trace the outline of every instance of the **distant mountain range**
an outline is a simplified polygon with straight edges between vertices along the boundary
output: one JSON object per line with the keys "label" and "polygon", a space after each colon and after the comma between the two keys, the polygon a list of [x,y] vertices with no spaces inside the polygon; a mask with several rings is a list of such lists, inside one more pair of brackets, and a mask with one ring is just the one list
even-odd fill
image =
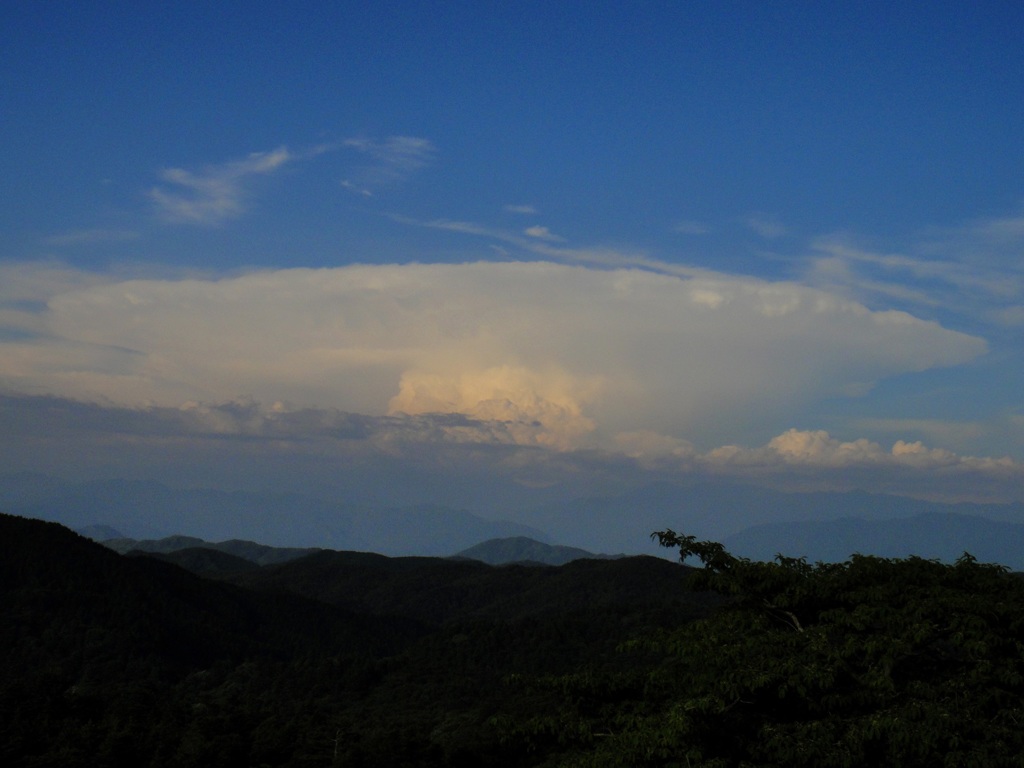
{"label": "distant mountain range", "polygon": [[549,539],[597,552],[632,552],[660,553],[649,537],[652,532],[669,528],[706,540],[723,541],[751,527],[798,522],[826,523],[847,518],[870,520],[904,520],[931,513],[971,516],[1024,525],[1024,503],[1002,504],[968,503],[947,504],[906,497],[860,491],[840,492],[783,492],[741,483],[702,481],[673,483],[659,482],[616,495],[584,497],[522,510],[514,520],[545,530]]}
{"label": "distant mountain range", "polygon": [[723,544],[734,554],[758,560],[769,560],[779,553],[789,556],[806,557],[811,561],[842,562],[855,553],[902,559],[910,555],[950,562],[967,552],[980,561],[1000,563],[1018,571],[1024,570],[1024,525],[995,521],[975,515],[929,512],[902,519],[872,520],[844,518],[838,520],[777,523],[753,526],[723,540]]}
{"label": "distant mountain range", "polygon": [[478,560],[493,565],[499,565],[511,563],[531,563],[558,566],[580,559],[616,559],[626,555],[613,555],[595,554],[583,549],[561,545],[546,544],[527,537],[513,537],[489,540],[457,553],[456,557]]}
{"label": "distant mountain range", "polygon": [[[668,528],[707,540],[721,541],[738,554],[763,560],[780,553],[817,560],[842,560],[855,552],[893,556],[916,554],[950,561],[966,550],[979,559],[1024,570],[1024,504],[944,504],[896,496],[855,492],[786,493],[742,484],[719,482],[656,483],[619,494],[524,505],[504,520],[488,519],[484,512],[428,504],[405,507],[379,507],[290,493],[171,488],[155,482],[108,480],[75,483],[41,475],[15,474],[0,477],[0,511],[62,523],[99,539],[117,536],[142,542],[184,533],[203,541],[257,540],[274,548],[351,550],[398,556],[467,556],[490,562],[532,561],[556,563],[601,552],[673,556],[650,540],[651,532]],[[463,554],[483,541],[520,539],[571,548],[565,552],[490,544],[484,550]],[[226,554],[238,554],[237,544],[222,548]]]}
{"label": "distant mountain range", "polygon": [[468,511],[430,504],[398,508],[350,504],[301,494],[207,489],[175,489],[156,482],[112,480],[72,482],[37,474],[20,473],[0,476],[0,512],[57,522],[76,530],[113,530],[126,538],[154,540],[184,533],[208,541],[255,538],[270,545],[281,547],[315,547],[377,552],[393,556],[410,555],[445,556],[488,539],[521,536],[548,541],[546,532],[523,523],[487,519]]}
{"label": "distant mountain range", "polygon": [[[95,527],[78,532],[121,554],[154,556],[203,575],[248,571],[261,566],[285,563],[325,550],[318,548],[273,547],[243,540],[230,540],[222,542],[210,542],[194,537],[178,535],[152,540],[137,540],[124,537],[98,538]],[[578,548],[548,544],[522,536],[516,537],[491,539],[454,554],[452,558],[474,560],[491,565],[503,565],[513,563],[558,566],[580,559],[617,559],[626,556],[597,554]],[[108,533],[114,529],[104,528],[100,533]]]}
{"label": "distant mountain range", "polygon": [[[134,551],[158,554],[167,554],[189,549],[199,548],[221,552],[257,565],[266,565],[286,562],[321,550],[317,548],[274,547],[243,540],[230,540],[216,543],[208,542],[196,537],[176,535],[156,540],[139,540],[119,537],[99,540],[104,545],[122,554]],[[87,535],[87,531],[80,531],[83,535]]]}

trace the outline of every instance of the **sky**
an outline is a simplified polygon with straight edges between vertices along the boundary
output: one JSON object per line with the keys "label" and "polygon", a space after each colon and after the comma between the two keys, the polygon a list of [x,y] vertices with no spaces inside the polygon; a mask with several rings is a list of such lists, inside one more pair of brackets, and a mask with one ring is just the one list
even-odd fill
{"label": "sky", "polygon": [[710,476],[791,489],[867,490],[949,501],[1024,501],[1024,45],[1024,6],[1015,2],[791,3],[548,2],[41,3],[12,0],[0,6],[0,459],[9,470],[45,471],[66,478],[131,477],[224,488],[290,486],[341,494],[408,487],[430,502],[469,485],[479,500],[498,487],[561,489],[565,495]]}

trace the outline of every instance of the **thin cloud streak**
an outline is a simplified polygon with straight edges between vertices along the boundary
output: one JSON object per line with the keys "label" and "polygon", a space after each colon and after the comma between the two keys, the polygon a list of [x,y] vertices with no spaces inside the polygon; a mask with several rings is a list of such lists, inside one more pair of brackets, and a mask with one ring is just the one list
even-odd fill
{"label": "thin cloud streak", "polygon": [[666,262],[651,258],[641,253],[628,253],[613,248],[574,248],[555,245],[514,232],[467,221],[440,219],[423,221],[400,215],[393,214],[389,217],[396,222],[408,225],[483,237],[514,246],[523,254],[531,254],[563,264],[585,265],[613,269],[641,269],[657,273],[684,278],[716,274],[711,270]]}
{"label": "thin cloud streak", "polygon": [[902,252],[879,252],[857,245],[850,235],[836,235],[818,238],[813,244],[804,278],[811,284],[872,305],[884,303],[916,311],[947,314],[965,323],[979,323],[995,328],[1020,326],[1024,304],[1024,264],[1020,257],[1024,244],[1024,216],[1008,216],[971,221],[962,226],[930,230],[919,234],[915,242]]}
{"label": "thin cloud streak", "polygon": [[759,236],[766,239],[775,239],[786,235],[788,231],[786,227],[774,216],[761,213],[755,213],[750,215],[744,220],[744,224]]}
{"label": "thin cloud streak", "polygon": [[566,239],[551,232],[547,226],[535,225],[524,230],[524,234],[531,238],[552,242],[562,242]]}
{"label": "thin cloud streak", "polygon": [[535,215],[539,212],[533,205],[516,205],[510,204],[504,206],[503,209],[506,212],[519,215]]}
{"label": "thin cloud streak", "polygon": [[151,188],[149,195],[159,217],[169,222],[215,225],[245,213],[245,200],[248,184],[254,176],[270,174],[296,159],[294,154],[283,146],[269,152],[252,153],[242,160],[206,167],[198,173],[181,168],[167,168],[160,175],[165,184]]}
{"label": "thin cloud streak", "polygon": [[388,186],[406,181],[415,173],[431,164],[436,156],[437,150],[433,143],[426,138],[407,136],[392,136],[381,140],[366,138],[351,138],[342,142],[342,146],[356,151],[372,159],[372,163],[357,170],[353,178],[342,180],[342,186],[366,196],[372,196],[374,188]]}

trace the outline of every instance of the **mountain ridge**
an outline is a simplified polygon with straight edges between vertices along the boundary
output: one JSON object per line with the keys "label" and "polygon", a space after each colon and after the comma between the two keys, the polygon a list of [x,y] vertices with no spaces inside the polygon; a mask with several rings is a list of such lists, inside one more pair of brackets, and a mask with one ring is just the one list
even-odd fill
{"label": "mountain ridge", "polygon": [[521,536],[504,538],[490,539],[457,553],[453,556],[477,560],[493,565],[517,563],[559,566],[580,559],[615,559],[627,556],[622,554],[618,555],[596,554],[584,549],[562,545],[553,545],[537,541],[528,537]]}
{"label": "mountain ridge", "polygon": [[[913,536],[916,517],[928,513],[960,515],[1016,525],[1024,523],[1024,504],[941,503],[862,491],[793,493],[766,489],[747,484],[701,481],[657,482],[614,495],[571,498],[518,508],[507,520],[487,519],[484,508],[472,511],[433,504],[393,507],[352,504],[289,492],[175,489],[153,482],[113,480],[75,483],[41,475],[0,474],[0,509],[17,514],[61,522],[75,529],[106,524],[141,542],[181,531],[204,541],[255,540],[267,546],[380,552],[392,556],[449,556],[489,540],[523,536],[542,542],[573,547],[585,551],[668,556],[650,539],[651,532],[669,528],[710,541],[734,541],[747,553],[744,529],[766,526],[758,535],[770,538],[773,525],[812,523],[823,525],[845,518],[901,521],[886,536]],[[884,552],[884,537],[873,542],[861,538],[843,545],[848,551],[835,554]],[[963,548],[974,549],[982,559],[1005,560],[1006,553],[973,544]],[[774,551],[761,551],[760,557],[772,557]]]}

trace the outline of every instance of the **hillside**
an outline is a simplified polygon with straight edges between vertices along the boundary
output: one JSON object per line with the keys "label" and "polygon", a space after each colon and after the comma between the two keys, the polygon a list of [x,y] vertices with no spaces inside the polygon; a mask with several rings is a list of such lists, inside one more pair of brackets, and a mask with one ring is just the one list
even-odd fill
{"label": "hillside", "polygon": [[[144,552],[125,557],[53,523],[0,514],[0,729],[0,758],[4,765],[120,766],[349,765],[528,765],[527,755],[504,746],[495,715],[519,717],[550,695],[508,685],[509,676],[561,674],[585,666],[612,671],[629,660],[616,648],[635,633],[674,627],[706,611],[708,598],[682,589],[688,569],[654,558],[578,562],[562,567],[493,567],[480,562],[322,551],[283,564],[251,567],[212,582]],[[236,557],[214,550],[188,548],[177,553],[204,562]]]}
{"label": "hillside", "polygon": [[577,560],[560,567],[513,564],[496,567],[476,561],[433,558],[388,558],[372,554],[326,551],[276,566],[222,576],[235,584],[259,590],[300,595],[361,613],[404,616],[433,624],[476,619],[515,621],[527,618],[595,614],[607,612],[687,611],[682,602],[694,603],[698,598],[684,591],[688,570],[663,559],[644,556],[612,560]]}
{"label": "hillside", "polygon": [[256,565],[265,565],[285,562],[317,552],[319,548],[274,547],[243,540],[231,540],[219,542],[208,542],[196,537],[176,535],[154,540],[137,540],[129,538],[117,538],[102,540],[100,543],[122,554],[134,551],[158,554],[169,554],[188,549],[202,548],[216,551],[251,562]]}
{"label": "hillside", "polygon": [[0,764],[7,766],[154,766],[416,766],[670,766],[684,753],[693,764],[789,766],[942,764],[1019,765],[1024,697],[1022,660],[1024,580],[966,556],[950,566],[928,559],[859,557],[837,564],[750,561],[730,554],[721,544],[666,532],[660,540],[705,563],[698,570],[650,556],[576,560],[561,566],[514,564],[495,566],[464,558],[391,557],[370,553],[325,550],[266,566],[214,549],[190,547],[173,552],[122,555],[52,523],[0,514]]}
{"label": "hillside", "polygon": [[583,549],[561,545],[552,545],[537,541],[528,537],[509,537],[511,538],[492,539],[456,553],[456,557],[468,558],[494,565],[513,563],[533,563],[551,565],[563,565],[576,559],[608,559],[615,556],[595,554]]}

